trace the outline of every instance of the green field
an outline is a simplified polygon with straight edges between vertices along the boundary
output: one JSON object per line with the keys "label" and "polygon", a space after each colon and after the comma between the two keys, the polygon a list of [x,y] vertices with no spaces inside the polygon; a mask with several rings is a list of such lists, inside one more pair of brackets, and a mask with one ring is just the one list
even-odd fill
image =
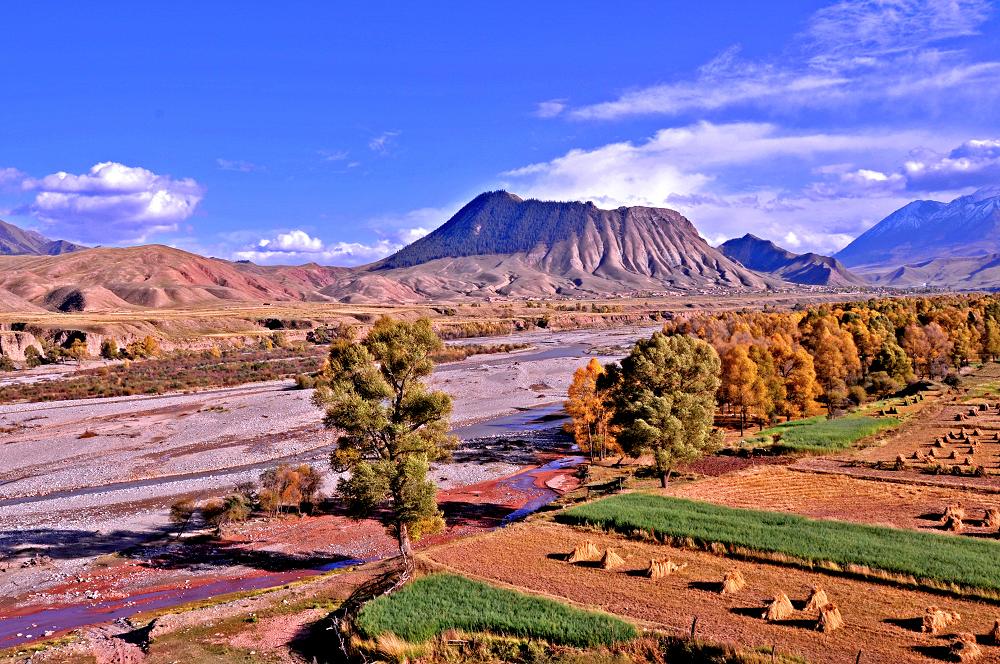
{"label": "green field", "polygon": [[416,580],[393,594],[381,597],[366,605],[358,616],[357,625],[363,634],[370,638],[390,632],[412,643],[422,643],[449,629],[540,639],[556,644],[586,647],[611,644],[636,638],[638,632],[632,625],[609,615],[581,610],[558,602],[491,586],[459,576],[447,574],[434,574]]}
{"label": "green field", "polygon": [[832,419],[821,416],[786,422],[764,430],[746,441],[752,444],[772,445],[772,435],[780,434],[781,438],[773,447],[795,452],[823,453],[845,449],[862,439],[901,423],[896,417],[884,417],[876,418],[861,414],[851,414]]}
{"label": "green field", "polygon": [[707,503],[640,493],[618,495],[569,509],[557,517],[560,521],[577,525],[591,525],[628,534],[638,530],[655,533],[659,537],[690,538],[701,545],[717,542],[761,552],[777,553],[812,563],[831,562],[841,565],[853,564],[942,583],[953,583],[972,588],[1000,591],[1000,544],[987,540],[826,520],[816,520],[789,514],[730,508]]}

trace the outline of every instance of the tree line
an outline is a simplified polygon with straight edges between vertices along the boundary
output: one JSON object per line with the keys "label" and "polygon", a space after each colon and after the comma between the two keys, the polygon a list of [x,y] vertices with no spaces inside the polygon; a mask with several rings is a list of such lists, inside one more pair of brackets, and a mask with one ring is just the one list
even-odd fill
{"label": "tree line", "polygon": [[866,401],[886,397],[921,379],[940,379],[955,384],[958,370],[976,360],[996,360],[1000,355],[1000,296],[976,294],[905,298],[889,298],[807,307],[785,312],[744,310],[720,312],[691,312],[676,316],[650,339],[638,342],[623,362],[602,366],[595,358],[574,373],[565,407],[572,420],[568,427],[580,447],[594,459],[622,453],[632,456],[651,453],[664,485],[673,465],[708,451],[719,443],[719,434],[712,426],[716,408],[733,417],[741,432],[754,421],[762,427],[781,418],[790,419],[826,411],[829,416]]}

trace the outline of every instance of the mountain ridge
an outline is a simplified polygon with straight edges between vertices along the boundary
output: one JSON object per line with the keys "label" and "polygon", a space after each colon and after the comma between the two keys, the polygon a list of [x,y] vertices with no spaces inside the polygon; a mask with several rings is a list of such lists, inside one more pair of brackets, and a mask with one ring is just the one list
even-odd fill
{"label": "mountain ridge", "polygon": [[868,285],[865,279],[851,272],[835,258],[814,253],[796,254],[785,249],[772,242],[748,233],[742,237],[728,240],[719,246],[719,250],[728,257],[755,271],[771,274],[790,282],[805,285],[817,285],[841,287],[860,286]]}
{"label": "mountain ridge", "polygon": [[0,255],[58,255],[86,249],[86,247],[63,240],[52,240],[35,231],[23,229],[0,219]]}
{"label": "mountain ridge", "polygon": [[886,268],[939,258],[987,255],[1000,252],[1000,187],[986,187],[946,203],[929,200],[913,201],[895,211],[870,228],[833,256],[849,267],[865,266]]}

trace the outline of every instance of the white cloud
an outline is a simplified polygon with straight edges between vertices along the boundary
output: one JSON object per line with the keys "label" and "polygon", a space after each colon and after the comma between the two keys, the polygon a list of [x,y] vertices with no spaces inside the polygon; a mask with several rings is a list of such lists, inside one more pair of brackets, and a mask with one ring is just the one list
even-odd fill
{"label": "white cloud", "polygon": [[[733,237],[749,232],[781,242],[791,234],[798,242],[794,248],[828,252],[841,248],[857,233],[908,201],[904,179],[897,173],[851,165],[861,157],[875,153],[895,154],[901,159],[917,145],[939,147],[954,139],[925,132],[877,130],[835,133],[786,131],[767,123],[741,123],[719,124],[703,122],[687,126],[661,130],[643,142],[618,142],[588,150],[576,149],[549,161],[532,164],[504,173],[502,186],[522,195],[551,200],[590,200],[605,208],[640,205],[674,208],[689,216],[706,238]],[[789,178],[784,188],[774,188],[774,164],[784,162],[786,169],[802,174],[800,184]],[[810,172],[820,176],[831,191],[817,193],[818,184],[808,180]],[[840,191],[849,187],[855,192],[866,186],[868,194],[847,196]]]}
{"label": "white cloud", "polygon": [[349,152],[345,150],[318,150],[317,153],[324,161],[330,162],[345,161],[349,156]]}
{"label": "white cloud", "polygon": [[323,250],[323,242],[318,238],[310,237],[306,232],[299,230],[294,230],[287,233],[278,234],[274,239],[264,239],[260,241],[258,246],[262,249],[266,249],[270,251],[293,252],[314,252]]}
{"label": "white cloud", "polygon": [[386,131],[369,140],[368,146],[370,150],[379,154],[387,154],[398,136],[402,133],[398,131]]}
{"label": "white cloud", "polygon": [[569,116],[581,119],[611,119],[644,114],[667,114],[713,111],[734,106],[754,106],[776,111],[847,106],[858,108],[877,103],[884,113],[914,105],[962,104],[968,101],[988,105],[1000,95],[1000,62],[979,59],[972,53],[963,49],[937,50],[933,43],[973,35],[989,16],[990,5],[984,0],[853,0],[835,3],[813,14],[805,30],[781,55],[770,60],[747,60],[739,58],[739,46],[731,47],[699,69],[693,77],[628,90],[615,99],[569,110]]}
{"label": "white cloud", "polygon": [[252,162],[243,160],[232,160],[221,158],[216,158],[216,164],[220,170],[240,172],[247,173],[260,171],[264,170],[264,168]]}
{"label": "white cloud", "polygon": [[921,190],[959,189],[1000,183],[1000,139],[978,139],[967,141],[946,155],[936,153],[928,150],[916,153],[904,163],[902,171],[906,178],[911,189]]}
{"label": "white cloud", "polygon": [[28,209],[38,219],[67,235],[86,242],[110,243],[141,242],[152,234],[177,230],[180,223],[193,215],[204,194],[204,188],[191,178],[176,179],[166,175],[159,175],[145,168],[131,167],[115,162],[101,162],[92,167],[88,173],[77,175],[61,171],[38,179],[28,178],[21,183],[24,190],[36,192],[34,200]]}
{"label": "white cloud", "polygon": [[554,99],[552,100],[544,101],[537,104],[534,115],[541,118],[551,118],[560,115],[567,106],[566,99]]}
{"label": "white cloud", "polygon": [[0,189],[11,188],[19,188],[26,175],[16,168],[8,167],[2,167],[0,170]]}
{"label": "white cloud", "polygon": [[312,262],[329,265],[360,265],[386,257],[430,232],[427,228],[417,227],[398,230],[371,243],[340,241],[328,244],[319,238],[311,236],[306,232],[298,229],[276,234],[272,237],[259,240],[254,246],[233,253],[233,257],[238,260],[247,260],[262,264],[298,264]]}

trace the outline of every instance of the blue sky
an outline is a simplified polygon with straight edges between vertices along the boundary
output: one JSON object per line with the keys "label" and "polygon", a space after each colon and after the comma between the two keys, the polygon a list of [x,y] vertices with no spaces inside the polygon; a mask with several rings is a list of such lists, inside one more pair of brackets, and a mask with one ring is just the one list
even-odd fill
{"label": "blue sky", "polygon": [[712,243],[750,231],[796,250],[831,251],[913,198],[949,199],[1000,179],[1000,10],[987,0],[877,0],[833,2],[793,2],[339,3],[20,3],[5,10],[0,127],[0,217],[54,237],[105,245],[159,242],[212,255],[271,263],[359,264],[380,257],[442,223],[467,200],[483,190],[503,187],[527,197],[594,201],[604,207],[639,204],[679,208]]}

